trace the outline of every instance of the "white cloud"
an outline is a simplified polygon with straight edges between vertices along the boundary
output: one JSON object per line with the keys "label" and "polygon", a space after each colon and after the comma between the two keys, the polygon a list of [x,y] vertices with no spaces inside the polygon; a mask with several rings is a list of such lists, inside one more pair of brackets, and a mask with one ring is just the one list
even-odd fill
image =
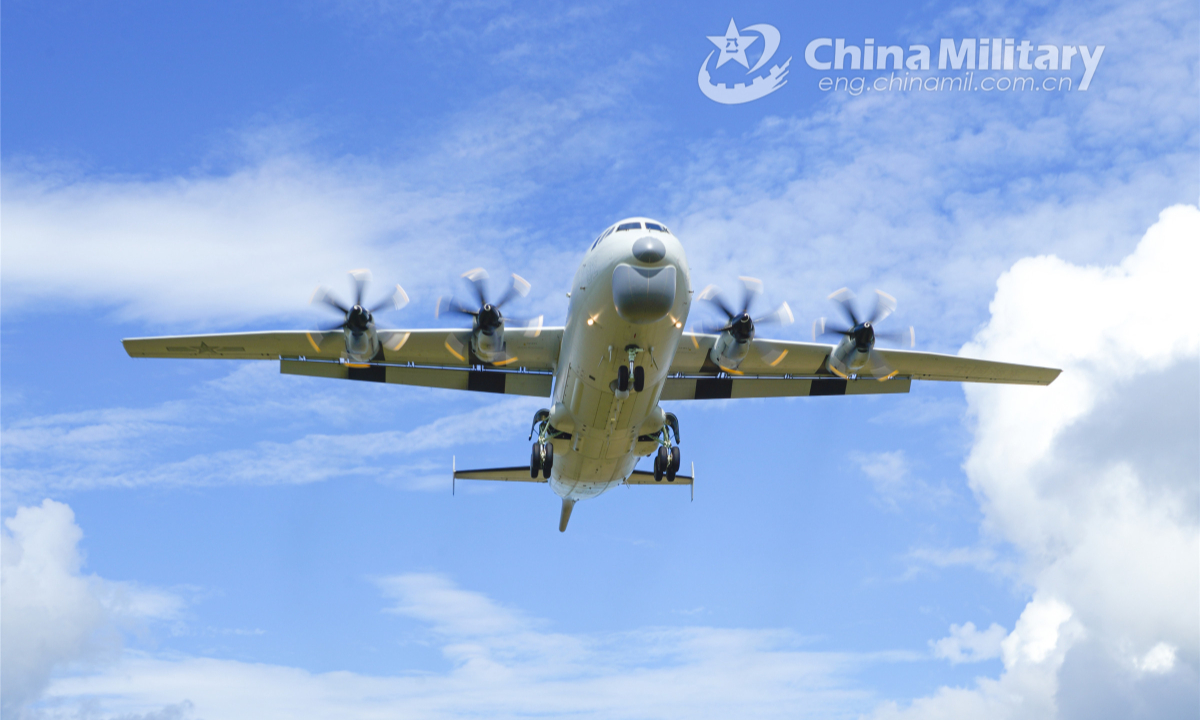
{"label": "white cloud", "polygon": [[844,717],[866,708],[870,696],[847,683],[847,674],[865,664],[898,658],[804,651],[801,640],[787,631],[706,628],[647,628],[612,634],[568,634],[544,630],[545,623],[503,606],[483,594],[461,588],[440,574],[405,574],[375,581],[393,604],[384,611],[418,621],[452,666],[447,671],[377,677],[349,672],[312,673],[296,668],[216,659],[127,653],[120,662],[94,673],[83,673],[54,681],[43,704],[66,713],[80,704],[91,703],[106,713],[140,713],[187,700],[198,717],[269,719],[278,717],[339,718],[397,716],[416,718],[564,716],[617,718]]}
{"label": "white cloud", "polygon": [[6,720],[21,718],[27,705],[38,697],[55,671],[98,659],[115,652],[120,644],[119,627],[148,620],[175,618],[182,606],[178,598],[167,593],[126,583],[116,583],[80,573],[83,559],[77,545],[83,535],[69,506],[47,499],[39,506],[19,508],[13,517],[6,520],[0,535],[2,570],[0,574],[0,651],[3,657],[0,683],[3,687],[0,715]]}
{"label": "white cloud", "polygon": [[873,485],[877,498],[886,507],[896,511],[903,503],[914,503],[925,506],[936,506],[951,502],[956,495],[946,486],[935,487],[926,481],[912,475],[910,462],[904,450],[868,453],[856,452],[850,455]]}
{"label": "white cloud", "polygon": [[962,625],[952,624],[950,628],[950,636],[930,643],[934,656],[949,660],[953,663],[974,662],[1000,657],[1001,641],[1008,635],[1004,628],[994,622],[985,630],[979,631],[971,621]]}
{"label": "white cloud", "polygon": [[[1131,255],[1115,266],[1076,266],[1049,255],[1022,260],[1000,278],[989,323],[963,351],[965,355],[1030,362],[1063,368],[1062,376],[1047,388],[966,387],[967,399],[975,424],[975,441],[964,468],[984,513],[984,534],[991,542],[1011,544],[1021,556],[1015,572],[1034,594],[1013,631],[1000,644],[1005,670],[999,679],[980,679],[975,689],[943,689],[901,711],[894,704],[878,709],[879,717],[1015,717],[1123,717],[1134,711],[1160,716],[1194,712],[1200,665],[1200,517],[1197,507],[1200,466],[1200,327],[1180,312],[1200,306],[1195,274],[1200,267],[1200,209],[1177,205],[1164,211]],[[962,644],[954,632],[943,642],[948,657]]]}
{"label": "white cloud", "polygon": [[[395,482],[411,489],[445,489],[449,479],[449,456],[436,465],[420,455],[461,445],[462,429],[485,426],[496,430],[490,437],[500,440],[519,436],[542,401],[535,398],[486,396],[462,397],[475,407],[404,430],[353,432],[412,417],[412,405],[451,391],[420,390],[389,403],[363,402],[361,394],[381,392],[376,384],[344,383],[279,376],[275,363],[242,363],[223,378],[197,387],[191,397],[144,408],[113,408],[32,417],[9,422],[0,437],[5,469],[4,498],[19,501],[47,493],[103,487],[135,487],[152,485],[299,484],[322,481],[335,477],[369,477],[382,482]],[[331,432],[310,433],[289,441],[260,441],[248,446],[180,456],[212,432],[229,432],[231,424],[294,426],[296,417],[321,420]]]}
{"label": "white cloud", "polygon": [[191,324],[231,322],[265,316],[320,317],[306,305],[317,283],[346,288],[345,270],[371,266],[383,287],[398,281],[427,294],[433,281],[444,282],[445,266],[465,228],[457,219],[477,212],[480,202],[496,198],[481,189],[476,196],[455,197],[414,190],[382,169],[352,162],[327,163],[296,155],[277,155],[225,176],[139,180],[56,179],[7,168],[4,177],[4,277],[6,310],[37,299],[97,303],[116,308],[122,317]]}
{"label": "white cloud", "polygon": [[327,158],[291,126],[277,125],[243,131],[233,170],[200,169],[184,175],[159,178],[93,176],[51,168],[30,159],[6,160],[2,179],[4,313],[57,310],[70,303],[109,308],[118,319],[193,331],[273,318],[310,325],[329,317],[307,306],[315,285],[328,285],[344,296],[349,285],[345,271],[364,267],[372,269],[378,298],[394,283],[403,284],[414,303],[384,320],[405,327],[431,324],[435,302],[464,270],[483,265],[500,278],[513,270],[532,280],[538,292],[521,307],[558,315],[567,306],[563,294],[586,243],[612,219],[556,218],[550,224],[542,212],[529,213],[523,204],[539,191],[563,192],[563,178],[586,171],[589,194],[614,181],[609,172],[621,159],[638,155],[634,141],[648,133],[645,115],[624,103],[645,71],[644,62],[631,58],[576,76],[560,96],[545,97],[523,85],[503,87],[462,112],[438,119],[438,132],[405,155]]}
{"label": "white cloud", "polygon": [[1144,672],[1163,674],[1169,672],[1173,669],[1176,659],[1176,648],[1164,642],[1160,642],[1136,662],[1138,669]]}

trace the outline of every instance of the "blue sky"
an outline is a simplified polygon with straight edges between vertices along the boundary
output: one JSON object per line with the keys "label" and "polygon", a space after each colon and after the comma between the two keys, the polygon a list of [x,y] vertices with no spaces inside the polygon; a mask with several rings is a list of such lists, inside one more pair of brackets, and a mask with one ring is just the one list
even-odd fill
{"label": "blue sky", "polygon": [[[1190,3],[720,5],[576,6],[495,3],[105,4],[16,2],[3,6],[2,344],[3,717],[499,716],[684,717],[1195,717],[1200,673],[1200,414],[1197,328],[1178,314],[1195,305],[1200,177],[1197,58],[1200,12]],[[349,293],[348,269],[371,267],[378,292],[398,281],[414,301],[386,320],[396,326],[434,327],[433,302],[469,267],[522,274],[534,287],[519,309],[561,323],[569,280],[592,237],[629,214],[660,217],[684,242],[695,283],[731,286],[739,273],[763,277],[771,302],[788,301],[798,320],[778,336],[805,340],[837,287],[896,295],[895,327],[915,325],[919,348],[1065,368],[1052,388],[974,388],[918,382],[907,396],[678,403],[685,462],[696,462],[696,502],[682,490],[625,487],[577,507],[569,533],[557,533],[557,499],[543,487],[465,486],[450,496],[449,468],[521,463],[535,401],[280,376],[274,364],[129,360],[118,340],[146,334],[308,327],[329,318],[306,303],[318,283]],[[969,36],[1106,47],[1089,89],[1066,92],[824,93],[803,51],[817,37],[909,47]],[[696,72],[732,16],[739,28],[769,22],[782,34],[776,61],[792,58],[786,86],[742,106],[716,104],[699,91]],[[715,81],[741,82],[733,63]]]}

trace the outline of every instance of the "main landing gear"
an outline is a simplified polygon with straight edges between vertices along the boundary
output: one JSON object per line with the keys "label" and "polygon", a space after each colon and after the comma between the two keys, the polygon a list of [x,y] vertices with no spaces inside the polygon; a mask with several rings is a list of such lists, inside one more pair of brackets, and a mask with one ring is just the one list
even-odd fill
{"label": "main landing gear", "polygon": [[[656,482],[660,482],[665,475],[668,482],[674,482],[681,464],[681,454],[678,446],[679,440],[679,430],[678,421],[675,415],[667,412],[667,425],[662,429],[659,439],[660,445],[655,455],[653,473]],[[674,432],[675,444],[672,444],[670,431]]]}
{"label": "main landing gear", "polygon": [[539,442],[534,444],[532,449],[530,466],[531,478],[537,478],[540,471],[544,479],[549,479],[551,475],[552,471],[554,455],[553,450],[553,445],[549,442]]}
{"label": "main landing gear", "polygon": [[681,461],[681,456],[679,446],[672,446],[660,445],[655,457],[654,464],[654,477],[656,482],[660,482],[665,474],[667,482],[674,482],[677,473],[680,467]]}
{"label": "main landing gear", "polygon": [[530,435],[531,440],[535,431],[538,435],[538,440],[532,447],[530,466],[531,478],[537,478],[540,472],[545,480],[551,477],[554,455],[553,445],[548,438],[550,412],[546,408],[538,411],[535,415]]}

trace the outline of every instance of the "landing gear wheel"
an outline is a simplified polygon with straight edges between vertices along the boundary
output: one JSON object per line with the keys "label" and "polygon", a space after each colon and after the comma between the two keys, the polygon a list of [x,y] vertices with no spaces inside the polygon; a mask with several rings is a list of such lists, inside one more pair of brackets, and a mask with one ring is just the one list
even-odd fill
{"label": "landing gear wheel", "polygon": [[655,482],[661,482],[663,475],[666,470],[669,463],[668,449],[664,446],[660,446],[655,456],[654,465],[654,474]]}
{"label": "landing gear wheel", "polygon": [[533,444],[530,465],[531,478],[537,478],[542,466],[542,458],[540,444]]}
{"label": "landing gear wheel", "polygon": [[553,445],[548,442],[542,446],[543,450],[542,457],[541,466],[543,477],[548,480],[551,476],[554,457]]}
{"label": "landing gear wheel", "polygon": [[670,447],[669,458],[666,469],[666,474],[668,482],[674,482],[677,473],[681,464],[680,449],[676,446]]}
{"label": "landing gear wheel", "polygon": [[644,368],[641,366],[634,367],[633,376],[633,386],[635,391],[639,393],[643,391],[645,378]]}
{"label": "landing gear wheel", "polygon": [[617,381],[617,392],[628,392],[630,376],[629,368],[623,365],[618,368]]}

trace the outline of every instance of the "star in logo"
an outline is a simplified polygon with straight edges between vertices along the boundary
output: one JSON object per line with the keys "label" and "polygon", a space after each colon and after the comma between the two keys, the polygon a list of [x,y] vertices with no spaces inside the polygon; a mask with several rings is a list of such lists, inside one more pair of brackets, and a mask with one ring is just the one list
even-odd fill
{"label": "star in logo", "polygon": [[758,39],[758,35],[751,35],[743,36],[739,34],[735,21],[731,18],[725,36],[706,36],[717,47],[720,52],[717,63],[717,68],[732,60],[749,69],[749,63],[745,53],[746,49]]}
{"label": "star in logo", "polygon": [[[698,84],[704,95],[721,104],[741,104],[761,98],[774,92],[785,84],[791,58],[771,67],[768,76],[754,77],[749,84],[741,83],[715,82],[711,73],[731,59],[748,69],[745,75],[750,76],[766,65],[774,56],[780,45],[780,33],[774,26],[763,23],[750,25],[741,29],[749,33],[745,36],[740,33],[735,21],[731,19],[724,36],[706,36],[716,46],[703,61],[698,74]],[[763,40],[762,54],[751,68],[745,50],[752,46],[760,36]],[[713,68],[711,59],[714,54],[719,57]],[[725,70],[725,75],[729,76],[730,70]]]}

